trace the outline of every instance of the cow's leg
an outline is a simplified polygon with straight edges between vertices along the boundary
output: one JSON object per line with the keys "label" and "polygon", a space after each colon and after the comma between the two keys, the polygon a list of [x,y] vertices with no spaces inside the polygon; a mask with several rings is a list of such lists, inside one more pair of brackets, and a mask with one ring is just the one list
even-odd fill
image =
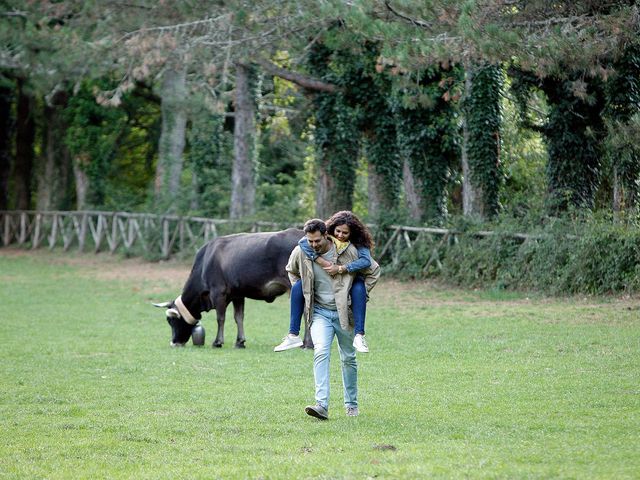
{"label": "cow's leg", "polygon": [[245,348],[245,339],[243,322],[244,316],[244,312],[245,298],[233,300],[234,312],[234,318],[237,325],[237,337],[235,347],[238,348]]}
{"label": "cow's leg", "polygon": [[211,347],[221,348],[224,342],[224,333],[225,315],[228,304],[226,301],[216,301],[216,306],[217,322],[218,326],[217,333],[216,337]]}

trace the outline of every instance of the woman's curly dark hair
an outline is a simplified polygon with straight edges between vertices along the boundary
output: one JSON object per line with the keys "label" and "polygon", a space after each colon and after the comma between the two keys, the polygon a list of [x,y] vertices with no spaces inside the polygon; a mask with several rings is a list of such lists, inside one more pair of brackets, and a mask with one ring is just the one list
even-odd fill
{"label": "woman's curly dark hair", "polygon": [[327,234],[334,236],[336,227],[345,224],[349,227],[350,231],[349,241],[356,247],[365,247],[372,251],[374,247],[374,242],[371,234],[369,230],[352,211],[340,211],[335,213],[325,222],[327,226]]}

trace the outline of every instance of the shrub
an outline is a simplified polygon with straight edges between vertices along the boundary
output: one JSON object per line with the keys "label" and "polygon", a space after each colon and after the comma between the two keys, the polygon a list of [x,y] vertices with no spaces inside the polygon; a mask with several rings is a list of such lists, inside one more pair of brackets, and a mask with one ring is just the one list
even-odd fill
{"label": "shrub", "polygon": [[[610,219],[568,217],[559,219],[544,219],[533,229],[531,219],[523,220],[504,219],[491,225],[458,225],[456,239],[442,245],[439,238],[423,236],[413,241],[413,248],[396,253],[395,260],[385,267],[385,271],[404,278],[420,278],[438,276],[448,283],[472,288],[525,289],[554,294],[597,294],[635,292],[640,289],[640,230],[635,222],[626,222]],[[427,271],[423,268],[435,249],[438,253],[443,268],[435,268],[434,263]],[[495,233],[490,236],[477,235],[482,230],[490,230]],[[526,239],[515,237],[516,232],[529,235]],[[389,263],[390,255],[383,259]]]}

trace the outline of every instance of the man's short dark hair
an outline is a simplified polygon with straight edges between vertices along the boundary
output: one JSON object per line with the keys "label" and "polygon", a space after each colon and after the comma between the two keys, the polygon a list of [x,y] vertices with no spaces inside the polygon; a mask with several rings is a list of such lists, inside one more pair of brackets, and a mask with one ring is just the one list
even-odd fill
{"label": "man's short dark hair", "polygon": [[306,233],[313,233],[319,231],[322,235],[326,234],[327,230],[326,224],[323,220],[315,218],[317,219],[311,219],[307,221],[304,225],[303,230]]}

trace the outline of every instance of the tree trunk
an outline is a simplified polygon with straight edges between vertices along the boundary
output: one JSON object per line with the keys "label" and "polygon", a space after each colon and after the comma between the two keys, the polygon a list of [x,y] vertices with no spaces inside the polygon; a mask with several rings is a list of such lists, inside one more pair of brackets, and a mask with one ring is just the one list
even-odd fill
{"label": "tree trunk", "polygon": [[[463,142],[461,156],[463,180],[462,190],[463,212],[464,216],[472,216],[484,218],[485,214],[483,207],[483,194],[481,188],[475,185],[471,180],[471,169],[469,163],[469,143],[470,139],[468,115],[464,115],[463,122]],[[467,68],[465,74],[465,99],[469,99],[472,94],[472,73],[470,68]]]}
{"label": "tree trunk", "polygon": [[16,153],[13,171],[15,204],[15,208],[19,210],[27,210],[31,208],[32,184],[32,179],[34,159],[34,145],[36,128],[34,119],[35,115],[35,99],[24,91],[24,82],[18,79],[18,92],[16,117]]}
{"label": "tree trunk", "polygon": [[38,181],[37,210],[70,210],[72,207],[70,186],[71,182],[71,160],[69,152],[64,142],[67,125],[63,117],[63,109],[67,99],[66,93],[60,91],[52,101],[52,106],[46,106],[44,116],[46,128],[44,138],[44,164],[40,169]]}
{"label": "tree trunk", "polygon": [[232,172],[232,186],[230,212],[230,218],[240,218],[253,215],[255,211],[255,194],[256,190],[254,169],[255,143],[256,134],[255,119],[255,105],[253,95],[250,86],[250,70],[248,66],[241,64],[236,64],[236,84],[234,134],[234,158]]}
{"label": "tree trunk", "polygon": [[73,170],[75,179],[76,193],[76,210],[84,210],[86,206],[87,194],[90,185],[90,181],[86,171],[86,167],[89,160],[88,155],[79,155],[74,157],[73,162]]}
{"label": "tree trunk", "polygon": [[409,159],[405,158],[403,162],[403,181],[404,185],[405,199],[410,216],[411,219],[415,221],[420,221],[423,216],[423,210],[420,203],[421,196],[418,191],[413,173],[411,170]]}
{"label": "tree trunk", "polygon": [[[328,219],[334,212],[345,210],[351,210],[353,207],[353,194],[355,182],[355,172],[351,179],[343,179],[339,172],[334,172],[336,158],[344,158],[344,152],[327,148],[321,153],[322,157],[317,160],[316,209],[316,217],[323,219]],[[350,156],[353,158],[358,158],[358,153],[355,149]]]}
{"label": "tree trunk", "polygon": [[334,178],[329,174],[327,162],[319,161],[317,164],[316,203],[316,208],[315,212],[317,217],[323,219],[329,218],[336,211],[334,204],[334,200],[336,196]]}
{"label": "tree trunk", "polygon": [[466,125],[466,121],[463,124],[463,142],[461,159],[462,163],[462,171],[463,179],[462,192],[463,214],[466,216],[472,216],[484,218],[484,214],[482,206],[482,192],[480,187],[476,187],[471,181],[470,176],[469,158],[467,149],[468,143],[468,131]]}
{"label": "tree trunk", "polygon": [[371,219],[378,219],[381,214],[381,206],[383,202],[381,190],[384,179],[376,172],[375,166],[368,162],[368,172],[367,176],[368,180],[368,217]]}
{"label": "tree trunk", "polygon": [[198,211],[200,208],[200,197],[201,193],[200,188],[200,182],[198,178],[199,172],[192,170],[191,186],[191,190],[190,203],[189,207],[192,212]]}
{"label": "tree trunk", "polygon": [[162,122],[155,182],[155,195],[160,209],[167,210],[175,209],[174,203],[178,196],[183,163],[183,155],[185,144],[186,126],[187,120],[184,101],[186,97],[186,72],[184,68],[166,70],[164,74],[161,89],[161,108]]}
{"label": "tree trunk", "polygon": [[635,187],[635,182],[625,181],[625,176],[621,174],[618,167],[614,165],[612,183],[613,195],[612,208],[615,214],[619,214],[625,211],[632,211],[635,207],[637,190]]}
{"label": "tree trunk", "polygon": [[320,93],[314,98],[315,110],[315,156],[317,185],[316,196],[316,217],[326,219],[337,211],[352,209],[356,175],[357,162],[360,155],[360,133],[356,128],[353,109],[348,106],[343,96],[339,94]]}
{"label": "tree trunk", "polygon": [[11,167],[11,145],[12,123],[12,117],[11,110],[13,95],[11,87],[0,87],[0,210],[8,210],[9,196],[8,192],[10,171]]}

